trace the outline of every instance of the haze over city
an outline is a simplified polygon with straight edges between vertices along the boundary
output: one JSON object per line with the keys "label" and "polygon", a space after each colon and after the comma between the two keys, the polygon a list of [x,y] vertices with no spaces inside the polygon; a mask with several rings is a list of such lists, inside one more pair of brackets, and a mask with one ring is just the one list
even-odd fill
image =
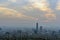
{"label": "haze over city", "polygon": [[10,27],[15,28],[15,27],[20,28],[20,27],[24,28],[25,27],[30,28],[34,28],[37,21],[38,22],[40,27],[41,25],[46,28],[47,28],[51,29],[49,28],[56,29],[60,29],[60,0],[0,0],[0,26],[6,26],[10,28]]}

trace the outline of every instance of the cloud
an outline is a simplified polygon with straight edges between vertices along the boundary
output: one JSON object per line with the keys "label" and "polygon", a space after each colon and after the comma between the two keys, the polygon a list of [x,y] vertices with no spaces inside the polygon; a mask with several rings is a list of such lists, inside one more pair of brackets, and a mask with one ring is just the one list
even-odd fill
{"label": "cloud", "polygon": [[36,19],[36,18],[29,16],[27,16],[23,14],[18,12],[18,11],[11,9],[3,7],[0,7],[0,12],[3,12],[1,13],[0,13],[0,17],[3,16],[1,17],[6,17],[17,18],[27,18],[32,19]]}
{"label": "cloud", "polygon": [[[42,18],[43,20],[46,19],[45,21],[49,20],[48,21],[55,20],[56,17],[56,15],[53,13],[54,11],[50,8],[50,4],[47,2],[47,0],[29,0],[29,2],[28,5],[25,5],[21,7],[21,6],[19,6],[17,5],[18,7],[14,6],[13,5],[16,5],[14,4],[12,5],[12,6],[11,5],[9,7],[11,6],[12,7],[13,6],[13,7],[16,7],[18,11],[12,9],[9,9],[9,8],[3,8],[3,7],[2,8],[4,9],[2,9],[0,8],[1,10],[0,11],[4,12],[4,14],[3,14],[4,16],[8,16],[8,17],[17,17],[17,18],[22,18],[22,17],[25,17],[25,18],[31,18],[31,19],[34,19],[37,20],[39,18],[31,17],[31,16],[27,16],[27,15],[21,14],[24,13],[24,12],[27,13],[27,12],[30,12],[30,10],[36,11],[36,9],[38,10],[45,13],[45,14],[43,15],[44,16],[44,19]],[[21,13],[18,12],[20,10],[22,11]],[[13,2],[13,0],[9,0],[9,1]],[[53,17],[53,14],[54,14],[55,17]],[[20,7],[22,8],[22,9],[19,9]],[[40,13],[39,17],[40,17],[41,13]],[[17,1],[15,0],[15,2]],[[32,11],[31,12],[33,13]],[[22,9],[24,9],[22,10]],[[23,4],[22,4],[23,5]],[[18,9],[19,9],[19,10]],[[46,13],[45,12],[46,12]],[[43,13],[42,14],[43,14]]]}
{"label": "cloud", "polygon": [[23,9],[28,10],[32,8],[33,7],[25,6],[24,5]]}
{"label": "cloud", "polygon": [[58,0],[56,8],[56,10],[60,10],[60,0]]}
{"label": "cloud", "polygon": [[46,22],[57,20],[56,19],[56,14],[50,13],[46,13],[48,14],[44,14],[44,18],[45,16],[46,20],[43,21]]}
{"label": "cloud", "polygon": [[32,7],[36,8],[42,11],[46,11],[50,10],[49,6],[49,2],[48,4],[47,0],[30,0],[30,2],[32,5]]}
{"label": "cloud", "polygon": [[[42,20],[43,22],[53,21],[53,20],[56,20],[56,14],[54,13],[54,10],[53,10],[50,8],[50,4],[47,2],[47,0],[29,0],[30,5],[27,6],[24,6],[24,9],[26,9],[26,10],[30,10],[30,9],[38,9],[40,12],[39,18],[35,19],[38,20],[39,19],[39,20]],[[41,12],[43,12],[42,14],[43,14],[42,16],[44,17],[41,17]],[[43,14],[44,13],[44,14]]]}
{"label": "cloud", "polygon": [[[6,0],[2,0],[2,3],[1,4],[0,2],[0,6],[5,7],[6,7],[12,3],[7,0],[5,1]],[[1,1],[1,0],[0,1],[1,2]]]}
{"label": "cloud", "polygon": [[18,0],[7,0],[11,2],[16,2]]}
{"label": "cloud", "polygon": [[5,3],[0,4],[0,6],[5,7],[6,7],[12,3],[7,2]]}
{"label": "cloud", "polygon": [[[31,5],[31,8],[35,8],[40,10],[41,11],[49,13],[53,13],[54,12],[50,7],[50,5],[47,0],[31,0],[29,1]],[[28,8],[28,7],[27,6],[27,8]]]}

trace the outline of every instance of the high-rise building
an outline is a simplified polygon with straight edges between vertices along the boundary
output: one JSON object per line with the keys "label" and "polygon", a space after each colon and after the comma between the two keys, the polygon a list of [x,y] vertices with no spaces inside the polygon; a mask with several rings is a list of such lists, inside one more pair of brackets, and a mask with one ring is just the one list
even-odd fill
{"label": "high-rise building", "polygon": [[38,32],[38,23],[36,23],[36,32]]}
{"label": "high-rise building", "polygon": [[42,32],[43,31],[43,27],[41,25],[40,27],[40,32]]}

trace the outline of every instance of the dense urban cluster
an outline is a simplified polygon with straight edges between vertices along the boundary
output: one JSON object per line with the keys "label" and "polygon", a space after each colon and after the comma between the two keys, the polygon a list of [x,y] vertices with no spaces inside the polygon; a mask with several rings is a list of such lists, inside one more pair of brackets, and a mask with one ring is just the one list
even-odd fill
{"label": "dense urban cluster", "polygon": [[60,40],[60,30],[58,31],[54,31],[43,29],[43,26],[40,26],[40,28],[38,28],[38,23],[36,23],[36,29],[32,29],[32,31],[28,31],[16,30],[15,31],[11,30],[14,32],[7,32],[1,31],[4,29],[0,28],[0,40]]}

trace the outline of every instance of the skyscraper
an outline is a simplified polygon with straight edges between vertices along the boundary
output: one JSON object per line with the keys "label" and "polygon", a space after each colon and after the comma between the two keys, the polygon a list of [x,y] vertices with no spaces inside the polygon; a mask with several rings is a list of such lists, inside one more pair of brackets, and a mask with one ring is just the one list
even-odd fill
{"label": "skyscraper", "polygon": [[40,32],[42,32],[43,28],[44,27],[40,26]]}
{"label": "skyscraper", "polygon": [[36,32],[38,32],[38,23],[36,23]]}

